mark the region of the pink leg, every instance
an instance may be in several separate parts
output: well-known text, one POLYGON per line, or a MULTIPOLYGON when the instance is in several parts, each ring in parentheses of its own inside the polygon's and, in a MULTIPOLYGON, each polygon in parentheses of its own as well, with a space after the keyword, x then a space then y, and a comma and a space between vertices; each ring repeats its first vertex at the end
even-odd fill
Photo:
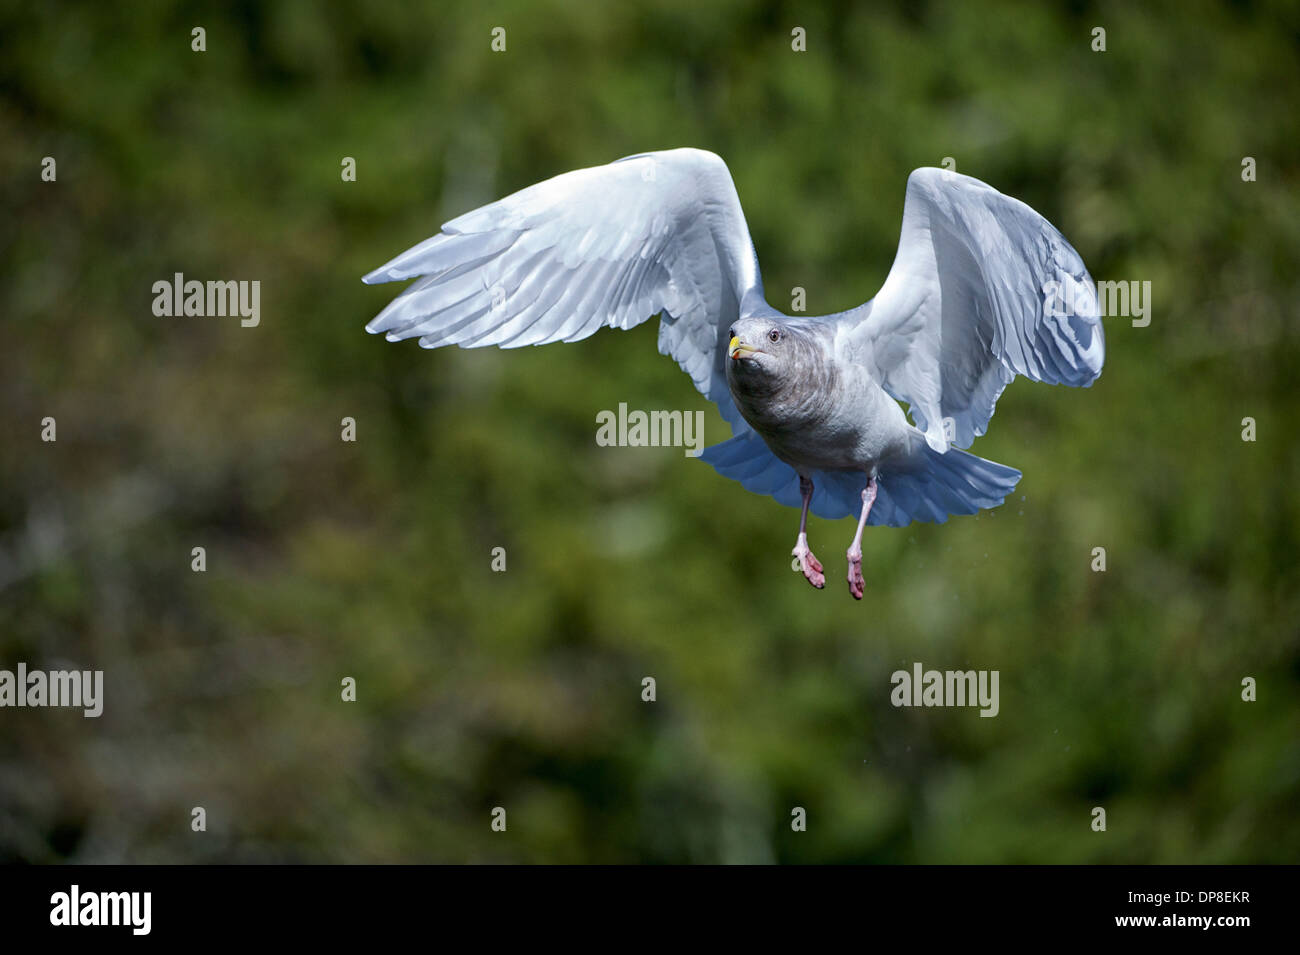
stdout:
POLYGON ((856 599, 861 600, 864 594, 865 584, 861 569, 861 539, 871 507, 876 497, 877 489, 875 477, 872 475, 862 493, 863 505, 859 522, 851 545, 847 552, 848 564, 847 578, 851 595, 856 599))
POLYGON ((812 481, 800 475, 800 488, 802 495, 802 510, 798 538, 791 555, 797 558, 798 568, 813 587, 820 589, 825 586, 825 578, 822 565, 815 557, 807 544, 806 527, 807 516, 813 491, 812 481))

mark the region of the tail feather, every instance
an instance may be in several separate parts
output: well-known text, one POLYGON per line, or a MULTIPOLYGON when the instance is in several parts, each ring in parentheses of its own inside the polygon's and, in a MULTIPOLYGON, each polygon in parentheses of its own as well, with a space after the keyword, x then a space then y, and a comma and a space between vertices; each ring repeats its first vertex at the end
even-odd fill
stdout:
POLYGON ((878 479, 878 495, 868 522, 872 525, 903 526, 913 521, 945 522, 949 515, 973 514, 980 510, 996 507, 1013 491, 1022 475, 1020 471, 951 447, 945 452, 934 451, 921 436, 908 457, 881 467, 878 479))
MULTIPOLYGON (((999 505, 1014 490, 1022 472, 951 447, 945 453, 932 450, 919 431, 914 431, 911 454, 880 467, 877 496, 867 523, 876 526, 904 526, 914 521, 945 522, 950 514, 969 514, 999 505)), ((749 432, 704 450, 703 458, 725 476, 738 481, 750 491, 770 495, 786 506, 799 507, 798 475, 792 467, 776 458, 757 434, 749 432)), ((865 475, 854 471, 814 471, 811 475, 815 490, 810 510, 819 517, 834 519, 859 516, 865 475)))

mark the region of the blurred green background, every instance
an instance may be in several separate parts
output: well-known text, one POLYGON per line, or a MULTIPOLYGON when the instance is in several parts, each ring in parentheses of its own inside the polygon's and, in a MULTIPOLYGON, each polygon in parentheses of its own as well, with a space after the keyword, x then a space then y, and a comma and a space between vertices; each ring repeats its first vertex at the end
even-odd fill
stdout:
POLYGON ((0 19, 0 395, 0 666, 103 668, 107 701, 98 721, 67 710, 0 710, 0 859, 29 861, 1020 862, 1293 862, 1300 858, 1300 581, 1297 441, 1300 16, 1294 3, 1090 4, 665 2, 650 5, 531 2, 367 4, 4 4, 0 19), (1150 327, 1108 318, 1106 371, 1090 391, 1014 383, 974 452, 1024 470, 1016 495, 993 513, 866 533, 867 600, 855 604, 841 578, 852 522, 810 522, 831 583, 817 594, 788 566, 798 513, 743 490, 677 449, 598 449, 594 415, 603 408, 706 409, 706 442, 728 438, 727 426, 655 344, 656 324, 535 350, 425 351, 362 331, 401 286, 363 287, 360 276, 468 209, 563 171, 679 144, 711 148, 730 164, 775 306, 805 287, 809 315, 849 308, 873 296, 894 258, 907 172, 943 160, 1034 206, 1066 233, 1098 279, 1152 282, 1150 327), (891 708, 889 674, 912 665, 1001 670, 1001 711, 891 708), (261 280, 261 323, 152 315, 153 282, 186 278, 261 280), (57 444, 39 440, 42 417, 57 418, 57 444), (57 183, 40 181, 41 157, 57 158, 57 183), (490 831, 491 807, 508 809, 508 831, 490 831), (191 547, 207 548, 207 573, 191 572, 191 547), (193 806, 208 810, 208 832, 190 832, 193 806), (1091 831, 1091 807, 1107 808, 1108 832, 1091 831), (640 701, 642 677, 658 680, 658 702, 640 701), (357 443, 339 440, 343 416, 357 419, 357 443), (793 806, 807 808, 808 832, 791 832, 793 806), (344 676, 358 680, 357 703, 339 700, 344 676), (191 27, 207 29, 207 52, 191 52, 191 27), (490 550, 506 547, 508 571, 492 573, 490 550), (1240 701, 1244 676, 1258 680, 1258 702, 1240 701), (357 182, 340 180, 342 157, 357 159, 357 182), (807 29, 807 53, 791 52, 793 27, 807 29), (489 50, 495 26, 506 28, 507 52, 489 50), (1244 156, 1256 158, 1258 181, 1241 181, 1244 156), (1107 548, 1107 572, 1090 570, 1096 546, 1107 548))

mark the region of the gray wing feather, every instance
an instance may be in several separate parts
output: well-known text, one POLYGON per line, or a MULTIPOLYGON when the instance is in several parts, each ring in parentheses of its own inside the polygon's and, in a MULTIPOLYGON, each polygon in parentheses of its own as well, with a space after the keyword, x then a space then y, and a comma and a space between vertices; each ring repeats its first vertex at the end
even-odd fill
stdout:
POLYGON ((758 264, 735 188, 724 162, 714 154, 691 148, 631 156, 607 165, 565 173, 452 220, 440 232, 363 277, 368 284, 420 277, 366 326, 393 341, 417 337, 421 346, 513 347, 582 340, 603 327, 628 329, 660 313, 659 351, 674 358, 703 395, 715 402, 738 433, 749 429, 732 402, 725 380, 725 336, 747 296, 763 296, 758 264))
POLYGON ((1051 224, 1024 203, 1004 195, 976 179, 944 170, 922 167, 909 176, 898 254, 884 285, 874 300, 841 316, 841 334, 845 345, 870 367, 889 394, 909 404, 914 421, 935 451, 947 450, 943 419, 951 419, 953 444, 965 448, 986 429, 1001 391, 1018 374, 1040 382, 1087 387, 1101 372, 1105 348, 1094 284, 1077 252, 1051 224))

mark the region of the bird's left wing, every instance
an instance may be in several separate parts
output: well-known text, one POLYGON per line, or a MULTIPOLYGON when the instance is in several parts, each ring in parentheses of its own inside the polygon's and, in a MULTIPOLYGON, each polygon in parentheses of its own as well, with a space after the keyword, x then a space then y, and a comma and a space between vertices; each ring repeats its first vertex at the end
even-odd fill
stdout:
POLYGON ((725 376, 725 337, 745 298, 763 295, 757 260, 730 172, 718 156, 695 148, 634 155, 607 165, 567 172, 447 222, 440 232, 363 277, 367 284, 420 277, 366 326, 371 333, 384 332, 390 341, 418 337, 420 346, 511 347, 580 340, 607 326, 626 330, 660 313, 659 351, 674 358, 702 394, 714 402, 738 433, 749 429, 730 398, 725 376))
POLYGON ((932 448, 942 453, 951 443, 964 448, 984 432, 1001 391, 1018 374, 1040 382, 1086 387, 1100 374, 1104 358, 1104 339, 1093 282, 1077 252, 1048 221, 1026 205, 971 177, 936 168, 920 168, 909 175, 898 254, 883 286, 873 301, 840 316, 840 340, 856 359, 863 361, 890 395, 909 403, 912 416, 932 448), (952 424, 945 435, 944 418, 952 424))

